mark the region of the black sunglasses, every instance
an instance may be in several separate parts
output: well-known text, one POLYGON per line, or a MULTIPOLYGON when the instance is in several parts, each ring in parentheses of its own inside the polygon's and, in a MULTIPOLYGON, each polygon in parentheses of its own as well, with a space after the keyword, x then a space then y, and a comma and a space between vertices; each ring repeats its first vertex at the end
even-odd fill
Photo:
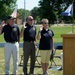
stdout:
POLYGON ((47 22, 43 22, 43 24, 49 24, 47 22))
POLYGON ((29 21, 33 21, 33 19, 28 19, 29 21))

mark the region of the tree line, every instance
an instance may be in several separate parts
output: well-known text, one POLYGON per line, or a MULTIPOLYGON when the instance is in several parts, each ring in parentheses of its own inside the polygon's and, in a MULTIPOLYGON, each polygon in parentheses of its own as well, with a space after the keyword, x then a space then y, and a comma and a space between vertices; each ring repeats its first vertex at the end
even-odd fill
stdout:
MULTIPOLYGON (((66 22, 70 22, 71 24, 72 20, 72 17, 68 16, 62 16, 61 13, 66 10, 69 5, 72 4, 72 1, 74 5, 73 4, 73 9, 74 17, 75 19, 75 1, 74 3, 75 0, 74 1, 72 0, 40 0, 38 4, 40 4, 38 6, 40 7, 34 7, 32 10, 28 11, 30 10, 18 9, 18 18, 22 19, 23 21, 24 19, 24 12, 26 12, 26 16, 31 15, 32 15, 37 22, 40 23, 40 21, 42 18, 46 18, 49 19, 50 24, 57 22, 57 21, 62 22, 62 19, 66 24, 66 22)), ((18 0, 0 0, 0 19, 2 20, 6 20, 6 17, 12 13, 15 8, 16 2, 18 0)))

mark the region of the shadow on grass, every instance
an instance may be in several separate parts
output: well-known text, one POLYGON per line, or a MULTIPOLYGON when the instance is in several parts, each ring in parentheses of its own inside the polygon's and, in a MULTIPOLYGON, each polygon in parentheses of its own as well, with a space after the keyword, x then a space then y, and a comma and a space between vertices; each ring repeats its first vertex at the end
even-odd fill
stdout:
POLYGON ((41 68, 41 65, 37 66, 39 65, 36 65, 35 68, 41 68))
MULTIPOLYGON (((35 66, 35 68, 41 68, 41 64, 38 64, 38 62, 35 66)), ((23 67, 23 64, 19 64, 18 66, 23 67)), ((27 64, 27 66, 30 66, 30 64, 27 64)))
POLYGON ((41 74, 35 74, 38 75, 43 75, 41 74))
POLYGON ((23 67, 23 64, 19 64, 18 66, 23 67))

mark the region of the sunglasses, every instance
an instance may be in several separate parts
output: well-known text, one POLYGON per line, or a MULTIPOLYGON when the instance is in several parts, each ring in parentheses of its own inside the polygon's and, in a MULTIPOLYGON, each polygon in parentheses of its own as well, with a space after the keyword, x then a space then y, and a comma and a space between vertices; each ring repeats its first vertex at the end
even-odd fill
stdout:
POLYGON ((42 23, 45 24, 49 24, 46 22, 42 23))
POLYGON ((33 19, 28 19, 29 21, 33 21, 33 19))

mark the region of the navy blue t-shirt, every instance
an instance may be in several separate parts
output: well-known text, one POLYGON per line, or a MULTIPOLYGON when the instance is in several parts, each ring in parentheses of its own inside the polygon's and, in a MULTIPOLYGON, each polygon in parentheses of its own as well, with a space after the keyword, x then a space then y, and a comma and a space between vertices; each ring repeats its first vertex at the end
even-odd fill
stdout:
POLYGON ((11 26, 8 24, 4 26, 2 30, 2 33, 4 33, 4 38, 6 42, 14 42, 19 40, 20 30, 19 32, 19 27, 15 24, 12 26, 11 26))
POLYGON ((41 37, 39 45, 39 49, 42 50, 48 50, 52 49, 52 38, 54 35, 53 31, 49 29, 46 31, 43 27, 43 30, 41 32, 41 37))
POLYGON ((23 40, 26 41, 35 41, 36 33, 36 28, 33 24, 32 26, 28 25, 28 23, 26 23, 26 28, 24 30, 24 35, 23 40))

